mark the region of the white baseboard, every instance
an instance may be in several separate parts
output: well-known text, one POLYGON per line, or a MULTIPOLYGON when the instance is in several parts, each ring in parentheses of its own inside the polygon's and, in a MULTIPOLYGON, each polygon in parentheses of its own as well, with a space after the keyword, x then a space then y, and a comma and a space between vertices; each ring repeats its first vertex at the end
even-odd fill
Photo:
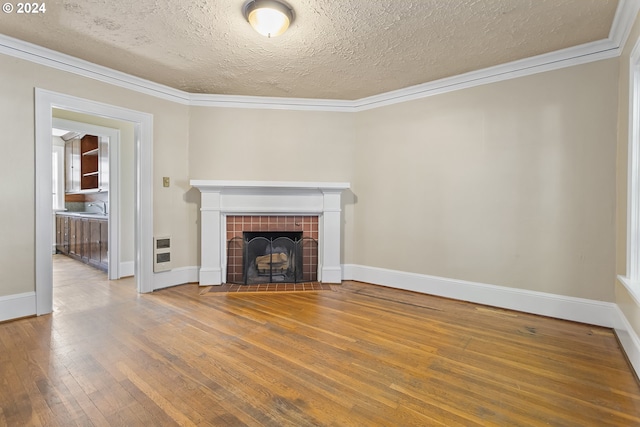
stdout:
POLYGON ((120 262, 119 267, 118 274, 120 278, 134 276, 135 274, 135 264, 134 260, 129 262, 120 262))
POLYGON ((189 267, 175 268, 168 271, 156 273, 153 274, 154 284, 153 289, 155 290, 187 283, 197 283, 199 280, 199 267, 189 267))
POLYGON ((217 285, 221 285, 223 283, 222 276, 222 270, 219 268, 205 268, 199 267, 199 282, 201 286, 217 285))
POLYGON ((343 279, 348 280, 354 280, 396 288, 509 309, 567 320, 614 328, 617 321, 617 304, 520 289, 426 275, 351 264, 343 266, 343 279))
POLYGON ((341 282, 342 274, 342 269, 339 267, 321 267, 321 281, 324 283, 331 283, 338 284, 341 282))
POLYGON ((635 372, 640 378, 640 339, 620 309, 616 304, 592 300, 486 284, 426 275, 351 264, 345 264, 343 268, 343 279, 359 281, 396 288, 482 304, 589 324, 607 327, 614 329, 635 372))
POLYGON ((36 315, 36 295, 34 291, 25 293, 3 296, 0 297, 0 321, 5 321, 18 318, 36 315))
POLYGON ((633 367, 638 377, 640 377, 640 339, 627 319, 619 307, 616 306, 617 323, 614 328, 626 355, 629 361, 633 367))

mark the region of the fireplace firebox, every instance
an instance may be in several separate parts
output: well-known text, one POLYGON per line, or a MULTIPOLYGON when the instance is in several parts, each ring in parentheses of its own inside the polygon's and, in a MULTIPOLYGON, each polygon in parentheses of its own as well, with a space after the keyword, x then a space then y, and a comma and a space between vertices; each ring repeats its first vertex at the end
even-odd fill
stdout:
POLYGON ((303 237, 303 232, 289 231, 251 231, 243 233, 242 237, 235 237, 228 242, 228 254, 242 252, 242 275, 229 275, 228 282, 249 285, 267 283, 292 283, 317 281, 317 272, 311 271, 308 267, 310 261, 317 258, 317 242, 314 238, 303 237))
POLYGON ((244 274, 245 284, 284 282, 296 282, 301 279, 302 265, 302 255, 299 243, 302 237, 302 232, 244 232, 244 249, 245 257, 244 274))

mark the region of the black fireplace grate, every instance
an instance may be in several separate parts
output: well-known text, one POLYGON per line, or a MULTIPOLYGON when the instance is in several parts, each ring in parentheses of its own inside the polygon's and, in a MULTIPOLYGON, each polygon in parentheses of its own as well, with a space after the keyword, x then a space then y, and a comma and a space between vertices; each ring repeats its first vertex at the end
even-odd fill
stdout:
POLYGON ((228 244, 227 282, 246 285, 266 283, 296 283, 313 281, 317 280, 317 240, 308 237, 302 238, 302 232, 243 232, 243 239, 237 238, 231 239, 228 244), (237 274, 239 267, 238 253, 242 253, 242 274, 237 274))

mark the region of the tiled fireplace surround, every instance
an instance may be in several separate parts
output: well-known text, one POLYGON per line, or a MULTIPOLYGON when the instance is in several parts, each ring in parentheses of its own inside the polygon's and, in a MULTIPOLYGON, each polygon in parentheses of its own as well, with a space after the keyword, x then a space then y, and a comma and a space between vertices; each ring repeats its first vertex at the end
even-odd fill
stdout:
MULTIPOLYGON (((249 216, 234 216, 226 216, 226 241, 228 242, 235 238, 243 238, 243 232, 302 232, 302 238, 311 238, 317 241, 319 233, 318 224, 318 216, 261 216, 257 215, 249 216)), ((243 251, 241 246, 232 245, 227 247, 227 282, 236 283, 241 283, 243 278, 243 251)), ((305 245, 302 250, 302 273, 303 281, 317 281, 318 252, 316 246, 305 245)))
POLYGON ((350 187, 349 183, 333 182, 299 182, 243 181, 191 180, 191 185, 201 191, 200 223, 201 233, 201 265, 199 273, 200 286, 219 285, 226 282, 227 274, 227 242, 229 238, 229 225, 233 224, 234 236, 237 224, 251 224, 252 230, 241 231, 304 231, 307 220, 310 236, 318 239, 318 280, 325 283, 340 283, 342 279, 341 259, 341 193, 350 187), (287 224, 294 226, 299 218, 302 229, 287 230, 287 224), (278 228, 282 225, 286 228, 278 230, 269 230, 269 227, 278 228), (256 230, 252 227, 259 227, 263 230, 256 230), (263 221, 267 228, 263 229, 263 221))

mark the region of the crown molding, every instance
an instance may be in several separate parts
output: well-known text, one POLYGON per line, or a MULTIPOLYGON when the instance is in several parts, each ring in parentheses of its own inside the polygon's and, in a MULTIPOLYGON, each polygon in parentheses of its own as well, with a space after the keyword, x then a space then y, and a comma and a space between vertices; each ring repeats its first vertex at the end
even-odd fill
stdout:
POLYGON ((602 40, 549 53, 471 72, 426 83, 357 100, 354 106, 354 111, 361 111, 418 99, 459 90, 554 70, 620 56, 620 49, 609 40, 602 40))
POLYGON ((358 112, 473 87, 601 60, 619 56, 640 10, 640 0, 620 0, 616 12, 610 33, 607 39, 594 42, 459 75, 355 100, 316 99, 204 94, 194 94, 156 83, 29 43, 0 34, 0 53, 85 77, 162 99, 190 106, 310 111, 358 112))
POLYGON ((0 54, 7 55, 59 70, 71 73, 116 86, 156 97, 162 99, 187 105, 190 103, 190 94, 186 92, 140 78, 55 51, 30 43, 0 34, 0 54))
POLYGON ((640 0, 620 0, 614 18, 610 32, 609 38, 615 45, 621 49, 623 48, 627 40, 633 25, 640 10, 640 0))
POLYGON ((268 97, 254 96, 225 95, 190 94, 190 105, 194 106, 213 107, 238 108, 272 109, 283 110, 320 111, 347 112, 351 112, 355 111, 356 101, 325 99, 295 98, 268 97))

